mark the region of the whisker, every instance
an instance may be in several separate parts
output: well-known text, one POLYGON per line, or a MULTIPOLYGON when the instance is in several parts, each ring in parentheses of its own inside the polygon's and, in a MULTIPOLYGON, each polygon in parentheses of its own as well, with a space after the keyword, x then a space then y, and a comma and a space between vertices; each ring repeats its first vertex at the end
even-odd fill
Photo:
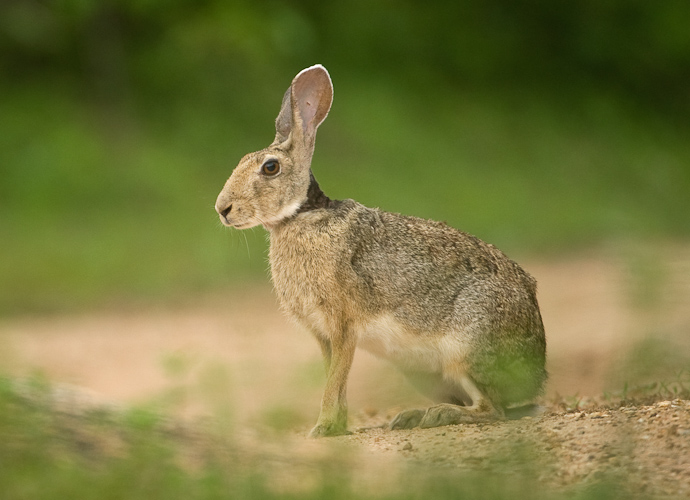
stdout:
POLYGON ((244 237, 246 249, 247 249, 247 254, 250 259, 251 259, 250 246, 249 248, 248 240, 246 234, 247 233, 242 232, 242 236, 244 237))

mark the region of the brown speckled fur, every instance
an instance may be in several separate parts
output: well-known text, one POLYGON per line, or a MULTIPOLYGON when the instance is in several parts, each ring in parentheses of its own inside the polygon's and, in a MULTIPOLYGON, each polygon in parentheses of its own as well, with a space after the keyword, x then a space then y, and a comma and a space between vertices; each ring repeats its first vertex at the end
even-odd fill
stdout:
POLYGON ((425 427, 502 418, 505 408, 531 400, 541 392, 545 381, 545 335, 537 302, 535 280, 497 248, 445 224, 368 208, 352 200, 332 201, 322 193, 310 169, 316 130, 328 113, 333 95, 330 78, 324 67, 316 65, 299 73, 286 93, 276 124, 277 135, 272 146, 242 159, 217 199, 216 208, 224 224, 241 229, 262 223, 270 231, 270 259, 273 283, 283 310, 313 333, 322 348, 328 372, 320 416, 311 436, 338 435, 347 431, 346 381, 357 345, 394 362, 426 393, 441 403, 428 409, 403 412, 391 423, 392 428, 425 427), (272 160, 279 162, 282 171, 273 177, 262 174, 262 165, 272 160))

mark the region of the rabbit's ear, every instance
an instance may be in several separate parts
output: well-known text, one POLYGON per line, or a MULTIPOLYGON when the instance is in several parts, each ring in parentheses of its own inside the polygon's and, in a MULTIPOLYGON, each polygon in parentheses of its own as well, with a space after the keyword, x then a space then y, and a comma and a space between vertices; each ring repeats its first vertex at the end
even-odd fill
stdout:
POLYGON ((292 127, 292 115, 291 94, 292 88, 289 86, 283 97, 280 113, 276 119, 275 126, 276 124, 276 135, 274 143, 276 144, 285 142, 289 137, 292 127))
POLYGON ((291 138, 295 141, 297 146, 306 146, 309 151, 313 148, 316 130, 326 117, 330 109, 333 96, 333 89, 330 77, 326 69, 320 65, 315 65, 300 72, 294 79, 291 86, 284 95, 281 110, 276 120, 276 137, 275 142, 280 143, 284 142, 291 138))

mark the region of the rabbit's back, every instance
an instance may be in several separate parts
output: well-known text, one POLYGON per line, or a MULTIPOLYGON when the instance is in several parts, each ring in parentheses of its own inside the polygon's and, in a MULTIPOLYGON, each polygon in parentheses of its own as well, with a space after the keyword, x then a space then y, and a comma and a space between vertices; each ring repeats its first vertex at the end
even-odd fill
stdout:
POLYGON ((371 209, 349 199, 329 207, 299 214, 271 233, 270 257, 274 284, 283 308, 313 331, 326 337, 347 327, 358 336, 362 346, 409 369, 436 371, 451 358, 461 358, 477 383, 503 405, 529 398, 539 392, 544 380, 545 337, 536 299, 536 284, 533 278, 495 247, 442 223, 371 209))

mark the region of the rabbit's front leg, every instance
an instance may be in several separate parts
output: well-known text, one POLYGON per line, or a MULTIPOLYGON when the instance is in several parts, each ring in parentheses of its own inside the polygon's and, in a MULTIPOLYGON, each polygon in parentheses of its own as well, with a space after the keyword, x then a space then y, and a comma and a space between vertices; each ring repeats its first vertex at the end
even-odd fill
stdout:
POLYGON ((323 395, 320 414, 316 426, 310 431, 310 437, 321 437, 347 434, 347 409, 346 394, 347 380, 353 360, 356 347, 356 337, 344 334, 333 340, 317 336, 323 353, 327 372, 326 386, 323 395))

